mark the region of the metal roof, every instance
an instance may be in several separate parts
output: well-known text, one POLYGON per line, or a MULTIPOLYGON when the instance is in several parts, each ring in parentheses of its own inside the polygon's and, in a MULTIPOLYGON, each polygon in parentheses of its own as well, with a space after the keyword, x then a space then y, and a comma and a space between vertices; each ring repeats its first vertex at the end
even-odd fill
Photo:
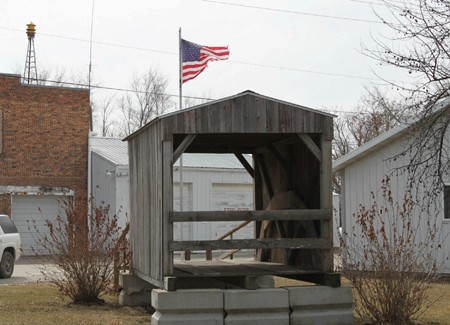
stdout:
MULTIPOLYGON (((183 167, 194 168, 234 169, 242 169, 244 168, 234 154, 216 154, 194 153, 183 154, 183 167)), ((90 137, 91 150, 97 154, 117 165, 128 166, 128 143, 121 140, 121 138, 95 137, 90 137)), ((248 162, 252 165, 252 159, 250 155, 244 155, 248 162)), ((180 164, 179 159, 174 165, 177 168, 180 164)))
POLYGON ((97 137, 90 137, 90 144, 92 152, 94 152, 108 160, 117 165, 128 165, 128 147, 127 143, 122 141, 123 140, 119 138, 97 137))
MULTIPOLYGON (((203 168, 226 169, 245 169, 240 162, 234 154, 217 154, 195 153, 187 153, 183 155, 183 167, 196 168, 203 168)), ((252 164, 252 159, 250 155, 244 155, 251 166, 252 164)), ((177 160, 174 165, 174 166, 178 167, 180 164, 180 160, 177 160)))
MULTIPOLYGON (((368 155, 391 142, 397 139, 406 133, 408 129, 420 121, 420 117, 416 117, 405 123, 401 124, 378 136, 347 154, 339 158, 333 162, 332 168, 333 172, 337 172, 343 170, 349 165, 368 155)), ((439 113, 442 110, 450 108, 450 99, 446 98, 441 102, 436 104, 431 108, 434 110, 433 114, 439 113)))

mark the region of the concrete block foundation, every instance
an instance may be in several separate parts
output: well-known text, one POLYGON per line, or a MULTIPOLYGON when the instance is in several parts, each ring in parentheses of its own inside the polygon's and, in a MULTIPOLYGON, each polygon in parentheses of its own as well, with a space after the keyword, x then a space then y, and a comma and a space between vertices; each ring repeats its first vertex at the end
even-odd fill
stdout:
POLYGON ((289 303, 291 311, 290 320, 290 325, 321 325, 325 324, 330 325, 354 324, 353 307, 353 301, 351 287, 339 287, 337 288, 321 286, 306 286, 304 287, 285 287, 289 292, 289 303))
POLYGON ((226 315, 224 322, 225 325, 243 325, 250 324, 273 325, 289 325, 289 298, 287 290, 273 289, 259 289, 257 290, 224 290, 224 308, 226 315))
POLYGON ((121 273, 119 276, 119 285, 122 289, 122 290, 119 296, 119 304, 129 306, 151 306, 151 293, 156 287, 136 276, 131 273, 121 273))
POLYGON ((155 312, 152 316, 151 321, 152 325, 223 325, 224 312, 223 309, 223 290, 217 289, 202 289, 188 290, 168 291, 160 289, 154 289, 152 292, 152 302, 155 312))
POLYGON ((160 289, 153 289, 151 298, 153 306, 156 310, 152 317, 152 325, 207 325, 215 324, 228 325, 242 325, 246 324, 261 325, 354 325, 353 310, 351 287, 342 287, 336 288, 321 286, 301 286, 299 287, 290 287, 250 290, 240 289, 227 290, 217 289, 199 289, 168 291, 160 289))

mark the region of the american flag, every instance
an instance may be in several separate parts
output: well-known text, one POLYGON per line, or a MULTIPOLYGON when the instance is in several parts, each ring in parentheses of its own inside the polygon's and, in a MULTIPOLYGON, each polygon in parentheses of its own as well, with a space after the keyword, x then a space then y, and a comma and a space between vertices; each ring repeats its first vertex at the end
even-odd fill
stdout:
POLYGON ((206 68, 209 61, 220 60, 225 60, 229 58, 229 51, 228 46, 215 46, 217 47, 204 46, 184 40, 182 38, 182 53, 183 57, 182 76, 182 82, 184 83, 196 77, 206 68))

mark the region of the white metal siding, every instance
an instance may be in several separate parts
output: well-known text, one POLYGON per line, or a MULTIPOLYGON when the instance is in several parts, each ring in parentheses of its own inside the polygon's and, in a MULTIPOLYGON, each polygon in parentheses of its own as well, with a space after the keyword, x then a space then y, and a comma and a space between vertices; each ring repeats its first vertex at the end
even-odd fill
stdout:
POLYGON ((93 195, 94 205, 98 207, 103 204, 110 205, 110 214, 113 215, 117 213, 116 208, 116 176, 115 174, 116 166, 102 157, 95 153, 93 153, 91 162, 92 166, 92 191, 91 195, 93 195))
MULTIPOLYGON (((216 184, 212 184, 212 192, 211 211, 253 210, 253 186, 244 184, 216 184)), ((220 237, 243 222, 241 221, 235 222, 211 222, 211 237, 206 239, 215 239, 220 237)), ((254 237, 253 230, 253 223, 251 223, 233 234, 233 239, 249 239, 254 237)))
POLYGON ((333 246, 336 247, 340 247, 340 237, 339 228, 341 227, 340 220, 340 212, 339 199, 339 195, 337 194, 333 194, 332 200, 333 210, 333 222, 332 220, 333 228, 333 246))
MULTIPOLYGON (((213 185, 222 183, 229 184, 235 184, 253 187, 253 180, 249 174, 243 169, 227 169, 185 168, 183 171, 183 176, 184 184, 191 183, 191 192, 188 197, 191 203, 185 207, 184 211, 209 211, 213 210, 212 202, 213 198, 213 193, 212 189, 213 185)), ((213 228, 211 222, 195 222, 191 223, 183 223, 183 235, 185 239, 189 238, 192 240, 205 240, 215 238, 213 228)), ((179 170, 176 168, 173 175, 174 185, 177 186, 179 181, 179 170)), ((179 207, 179 203, 174 200, 174 209, 176 212, 179 207)), ((179 196, 179 188, 174 189, 174 195, 179 196)), ((251 197, 251 209, 253 209, 253 191, 251 197)), ((175 239, 179 230, 174 230, 175 239)), ((185 188, 184 192, 188 195, 185 188)))
MULTIPOLYGON (((193 223, 189 222, 183 222, 179 223, 174 223, 173 232, 173 236, 174 240, 192 240, 192 235, 193 223)), ((193 195, 192 190, 192 183, 183 183, 183 211, 192 211, 192 199, 193 195)), ((181 211, 180 188, 180 184, 178 183, 173 185, 173 207, 174 211, 181 211)))
MULTIPOLYGON (((189 169, 183 169, 183 178, 185 183, 192 183, 193 188, 192 189, 193 193, 192 200, 192 211, 211 211, 212 192, 211 189, 213 183, 244 184, 253 185, 253 180, 249 174, 244 169, 240 170, 235 170, 205 169, 207 168, 189 169)), ((177 168, 174 172, 173 177, 174 183, 179 183, 179 172, 177 168)))
MULTIPOLYGON (((383 205, 381 182, 385 176, 389 176, 393 200, 401 204, 406 188, 407 177, 404 173, 396 171, 396 168, 406 166, 409 162, 410 157, 408 155, 397 157, 394 161, 392 158, 407 148, 405 137, 396 140, 345 167, 342 176, 343 187, 342 185, 341 204, 343 215, 343 229, 347 234, 351 234, 356 221, 354 216, 358 214, 360 205, 362 205, 369 209, 372 203, 372 192, 374 193, 378 204, 383 205)), ((438 226, 441 227, 441 234, 445 240, 442 246, 447 248, 441 255, 439 261, 441 268, 441 272, 450 273, 450 262, 448 258, 450 251, 448 247, 450 247, 450 221, 442 220, 442 211, 434 210, 425 217, 432 218, 437 215, 438 226)), ((413 218, 414 222, 419 223, 420 231, 422 235, 426 233, 426 224, 423 214, 415 213, 413 218)), ((424 193, 426 186, 424 184, 425 188, 415 188, 416 194, 424 193)))
POLYGON ((59 199, 63 199, 63 197, 51 196, 25 195, 14 195, 12 198, 12 219, 15 223, 21 236, 23 255, 42 255, 50 253, 50 252, 44 250, 36 241, 38 238, 42 238, 48 234, 49 230, 46 224, 46 220, 54 222, 59 212, 59 199))
POLYGON ((117 172, 115 186, 116 184, 116 212, 115 212, 118 217, 118 223, 121 228, 125 227, 126 223, 129 222, 130 217, 129 208, 129 198, 130 194, 129 187, 129 180, 128 169, 124 170, 120 170, 118 167, 117 172))

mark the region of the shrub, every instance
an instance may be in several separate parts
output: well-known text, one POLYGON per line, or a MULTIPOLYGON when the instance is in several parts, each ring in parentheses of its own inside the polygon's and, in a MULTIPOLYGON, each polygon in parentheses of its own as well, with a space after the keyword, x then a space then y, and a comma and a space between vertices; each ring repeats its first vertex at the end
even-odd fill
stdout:
POLYGON ((87 217, 81 215, 75 210, 72 202, 68 201, 61 202, 64 213, 57 216, 54 222, 46 220, 47 226, 49 231, 48 235, 38 238, 38 242, 49 253, 48 258, 50 262, 56 265, 56 269, 44 267, 42 271, 45 277, 56 286, 61 294, 68 297, 75 303, 98 303, 102 301, 99 296, 109 290, 113 275, 113 267, 114 257, 119 248, 119 241, 123 241, 122 231, 119 227, 117 216, 109 217, 109 206, 94 207, 87 217))
POLYGON ((408 324, 411 320, 419 317, 430 305, 428 294, 431 285, 438 276, 438 268, 436 260, 436 252, 440 246, 438 232, 435 218, 423 212, 426 210, 405 195, 401 204, 394 203, 389 186, 389 178, 383 180, 382 191, 382 204, 378 206, 374 193, 372 193, 372 206, 368 209, 361 205, 358 214, 354 214, 356 224, 352 230, 352 234, 344 234, 343 247, 344 257, 342 274, 350 280, 355 296, 355 310, 362 320, 382 324, 408 324), (413 219, 414 210, 421 210, 423 214, 413 219))

